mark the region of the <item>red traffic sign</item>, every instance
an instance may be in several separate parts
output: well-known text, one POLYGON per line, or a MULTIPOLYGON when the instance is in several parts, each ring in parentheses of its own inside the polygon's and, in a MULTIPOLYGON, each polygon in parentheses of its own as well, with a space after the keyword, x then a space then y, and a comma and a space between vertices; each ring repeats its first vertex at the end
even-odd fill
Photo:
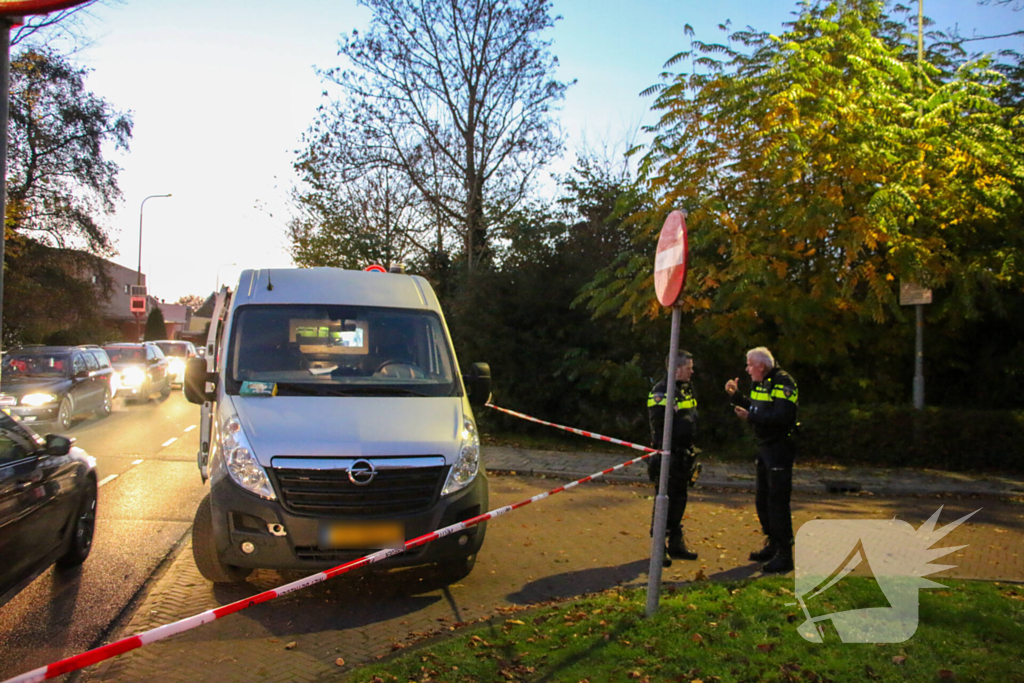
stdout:
POLYGON ((146 297, 142 296, 132 296, 130 299, 130 312, 135 313, 145 313, 146 309, 146 297))
POLYGON ((365 267, 363 271, 372 272, 379 272, 386 273, 387 271, 383 266, 376 264, 365 267))
POLYGON ((69 8, 83 3, 88 0, 0 0, 0 17, 18 17, 31 14, 45 14, 69 8))
POLYGON ((662 305, 668 307, 675 305, 681 293, 685 281, 688 250, 687 232, 684 213, 678 210, 670 213, 665 222, 660 235, 657 247, 654 276, 656 295, 662 305))

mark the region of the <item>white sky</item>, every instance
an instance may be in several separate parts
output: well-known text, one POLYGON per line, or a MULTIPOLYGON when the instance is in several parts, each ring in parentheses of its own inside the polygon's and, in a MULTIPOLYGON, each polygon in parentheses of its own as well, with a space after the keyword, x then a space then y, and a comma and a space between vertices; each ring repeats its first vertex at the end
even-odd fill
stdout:
MULTIPOLYGON (((152 199, 145 203, 141 259, 153 295, 171 302, 186 294, 207 295, 218 284, 234 279, 242 267, 290 267, 285 226, 289 215, 288 194, 296 179, 291 168, 303 133, 313 120, 323 87, 313 68, 336 66, 338 36, 368 26, 369 12, 351 0, 127 0, 119 5, 93 7, 89 29, 94 42, 76 58, 93 70, 88 87, 117 108, 132 111, 135 127, 130 154, 114 157, 123 168, 119 180, 125 201, 109 222, 119 253, 113 260, 134 270, 139 260, 139 205, 147 195, 173 193, 171 198, 152 199)), ((655 120, 639 92, 657 81, 665 59, 689 46, 682 26, 692 24, 700 40, 719 41, 718 24, 730 18, 734 29, 747 25, 777 33, 796 5, 785 0, 554 0, 554 12, 563 17, 551 35, 560 64, 559 79, 579 81, 569 92, 560 118, 568 136, 567 155, 582 144, 622 148, 627 134, 655 120)), ((942 29, 958 23, 962 32, 1002 33, 1024 26, 1024 14, 1005 7, 978 6, 975 0, 926 1, 926 11, 942 29)))

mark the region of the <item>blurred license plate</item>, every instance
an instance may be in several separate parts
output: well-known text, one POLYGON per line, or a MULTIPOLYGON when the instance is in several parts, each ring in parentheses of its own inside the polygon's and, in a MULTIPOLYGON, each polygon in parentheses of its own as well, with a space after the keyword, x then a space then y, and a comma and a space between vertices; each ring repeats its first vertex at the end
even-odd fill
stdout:
POLYGON ((338 549, 343 548, 376 549, 400 547, 404 542, 404 529, 401 522, 393 521, 379 522, 345 523, 341 522, 325 523, 320 526, 320 547, 338 549))

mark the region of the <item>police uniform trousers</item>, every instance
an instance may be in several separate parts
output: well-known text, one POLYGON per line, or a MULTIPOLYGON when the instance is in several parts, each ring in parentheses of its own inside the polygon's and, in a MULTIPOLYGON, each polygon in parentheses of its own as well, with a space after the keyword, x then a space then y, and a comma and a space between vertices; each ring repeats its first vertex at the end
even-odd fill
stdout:
MULTIPOLYGON (((688 450, 680 454, 672 453, 668 485, 668 498, 666 532, 666 537, 682 536, 682 522, 687 504, 690 473, 694 458, 688 450)), ((656 507, 656 498, 652 513, 651 533, 653 534, 654 511, 656 507)), ((659 482, 655 481, 655 495, 657 495, 659 482)))
POLYGON ((787 436, 759 444, 756 463, 757 483, 755 503, 758 516, 764 534, 781 547, 788 547, 794 542, 791 513, 792 471, 795 455, 795 443, 791 437, 787 436))

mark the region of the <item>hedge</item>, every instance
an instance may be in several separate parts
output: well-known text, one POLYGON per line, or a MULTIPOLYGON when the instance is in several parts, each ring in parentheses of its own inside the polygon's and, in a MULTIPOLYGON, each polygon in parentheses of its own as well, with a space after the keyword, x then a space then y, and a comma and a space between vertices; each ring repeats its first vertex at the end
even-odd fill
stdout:
POLYGON ((927 408, 920 412, 911 407, 886 405, 862 406, 823 405, 800 407, 799 459, 839 464, 887 467, 919 467, 953 471, 977 471, 1024 473, 1024 411, 992 410, 963 410, 944 408, 927 408))

